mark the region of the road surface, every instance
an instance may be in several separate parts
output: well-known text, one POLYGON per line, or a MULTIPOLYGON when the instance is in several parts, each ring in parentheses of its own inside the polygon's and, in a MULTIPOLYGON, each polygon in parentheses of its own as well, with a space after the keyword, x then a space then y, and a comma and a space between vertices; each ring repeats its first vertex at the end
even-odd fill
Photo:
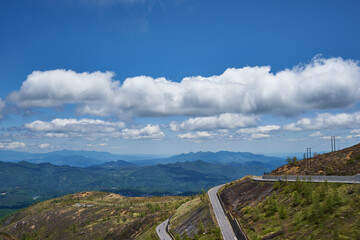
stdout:
POLYGON ((169 220, 168 218, 167 220, 163 222, 159 225, 156 228, 156 232, 157 234, 161 240, 172 240, 172 239, 168 233, 166 232, 166 228, 168 224, 169 220))
POLYGON ((227 219, 217 195, 218 190, 224 185, 219 185, 209 190, 208 193, 214 212, 224 240, 235 240, 237 239, 234 233, 230 224, 227 219))

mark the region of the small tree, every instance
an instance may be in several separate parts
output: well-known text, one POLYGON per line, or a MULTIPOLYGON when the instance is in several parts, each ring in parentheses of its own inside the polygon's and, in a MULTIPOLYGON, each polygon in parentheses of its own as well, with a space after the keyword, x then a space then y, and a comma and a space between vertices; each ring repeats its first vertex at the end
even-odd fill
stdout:
POLYGON ((293 158, 289 157, 287 157, 287 161, 288 165, 294 166, 297 165, 298 161, 297 157, 295 155, 293 158))
POLYGON ((295 155, 292 159, 292 163, 293 165, 297 165, 298 164, 298 160, 296 156, 295 155))
POLYGON ((279 215, 280 219, 285 219, 287 216, 286 210, 283 204, 281 204, 279 210, 279 215))
POLYGON ((292 164, 292 160, 291 157, 287 157, 287 164, 290 165, 292 164))
POLYGON ((204 233, 205 229, 204 231, 204 226, 202 222, 200 222, 199 227, 198 235, 199 233, 200 235, 204 233))

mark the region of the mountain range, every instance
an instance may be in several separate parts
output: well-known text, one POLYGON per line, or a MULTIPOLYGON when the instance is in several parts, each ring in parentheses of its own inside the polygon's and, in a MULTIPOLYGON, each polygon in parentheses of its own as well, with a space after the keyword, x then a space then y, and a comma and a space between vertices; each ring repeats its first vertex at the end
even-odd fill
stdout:
MULTIPOLYGON (((236 164, 254 161, 272 164, 279 166, 284 163, 284 159, 276 157, 268 156, 246 152, 231 152, 227 151, 213 152, 199 152, 193 153, 193 152, 176 155, 169 157, 161 157, 153 155, 126 155, 114 154, 106 152, 86 151, 81 151, 61 150, 63 151, 58 151, 46 153, 33 153, 10 151, 0 151, 0 161, 7 162, 19 162, 24 161, 32 163, 50 163, 54 165, 65 165, 77 167, 88 167, 94 165, 100 165, 107 162, 117 161, 119 160, 126 161, 139 166, 147 166, 151 165, 173 163, 180 162, 201 160, 205 162, 227 164, 236 164)), ((109 166, 116 163, 108 163, 109 166)))
MULTIPOLYGON (((127 196, 191 195, 218 184, 231 181, 242 177, 248 174, 259 175, 272 170, 283 163, 283 159, 271 161, 267 160, 242 162, 233 158, 222 162, 216 161, 215 157, 205 159, 212 162, 206 162, 202 160, 195 160, 197 154, 188 154, 190 161, 186 161, 186 154, 180 155, 178 160, 184 160, 175 163, 171 163, 141 166, 133 164, 141 161, 128 162, 123 160, 104 162, 83 156, 65 156, 54 155, 42 158, 30 159, 35 162, 47 161, 59 164, 43 163, 31 163, 26 161, 16 162, 0 162, 0 217, 13 211, 27 206, 37 201, 41 201, 71 193, 82 191, 104 191, 117 193, 127 196), (87 165, 91 163, 102 163, 87 167, 80 167, 70 166, 65 162, 80 165, 87 165)), ((174 162, 175 156, 169 159, 174 162)))
POLYGON ((173 156, 165 158, 142 160, 138 161, 136 160, 132 161, 138 165, 152 165, 162 163, 162 164, 179 162, 200 160, 211 163, 229 164, 233 164, 249 162, 254 161, 266 163, 278 163, 282 164, 284 160, 281 158, 250 153, 251 152, 231 152, 227 151, 211 152, 203 152, 195 152, 185 153, 178 155, 173 156))
POLYGON ((131 161, 151 159, 161 157, 158 155, 135 155, 117 154, 113 154, 108 152, 86 151, 81 150, 77 151, 71 150, 64 150, 45 153, 36 153, 22 152, 6 150, 2 150, 0 153, 0 161, 7 162, 16 162, 25 161, 35 163, 50 163, 56 165, 66 165, 73 166, 86 167, 107 162, 120 160, 131 161))

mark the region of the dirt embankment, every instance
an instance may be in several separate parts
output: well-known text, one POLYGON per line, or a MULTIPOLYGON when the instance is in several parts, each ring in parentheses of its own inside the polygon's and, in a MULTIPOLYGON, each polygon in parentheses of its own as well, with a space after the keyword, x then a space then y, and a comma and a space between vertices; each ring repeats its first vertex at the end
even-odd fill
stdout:
POLYGON ((180 207, 177 210, 176 214, 171 218, 170 223, 170 230, 174 236, 184 238, 190 238, 202 240, 211 240, 220 239, 221 234, 218 228, 216 223, 215 216, 213 216, 211 205, 207 194, 203 194, 196 197, 192 200, 185 203, 180 207))
POLYGON ((323 154, 316 155, 311 158, 311 164, 309 160, 301 160, 297 162, 288 164, 278 168, 271 172, 270 175, 340 175, 355 175, 360 173, 360 144, 337 151, 323 154))
POLYGON ((263 183, 252 181, 251 179, 247 178, 238 183, 236 183, 226 187, 220 194, 220 196, 226 208, 231 211, 234 216, 238 216, 239 213, 242 208, 255 205, 262 201, 265 198, 273 191, 273 183, 263 183))

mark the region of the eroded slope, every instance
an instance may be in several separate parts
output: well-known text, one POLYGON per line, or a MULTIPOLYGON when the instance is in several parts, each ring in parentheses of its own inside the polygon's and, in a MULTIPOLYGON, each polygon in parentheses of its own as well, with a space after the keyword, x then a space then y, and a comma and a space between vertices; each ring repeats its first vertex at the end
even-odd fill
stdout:
POLYGON ((205 193, 195 197, 178 208, 175 214, 171 219, 170 232, 178 239, 188 239, 209 240, 213 240, 222 239, 221 235, 220 230, 217 225, 215 217, 212 212, 212 208, 207 194, 205 193))

